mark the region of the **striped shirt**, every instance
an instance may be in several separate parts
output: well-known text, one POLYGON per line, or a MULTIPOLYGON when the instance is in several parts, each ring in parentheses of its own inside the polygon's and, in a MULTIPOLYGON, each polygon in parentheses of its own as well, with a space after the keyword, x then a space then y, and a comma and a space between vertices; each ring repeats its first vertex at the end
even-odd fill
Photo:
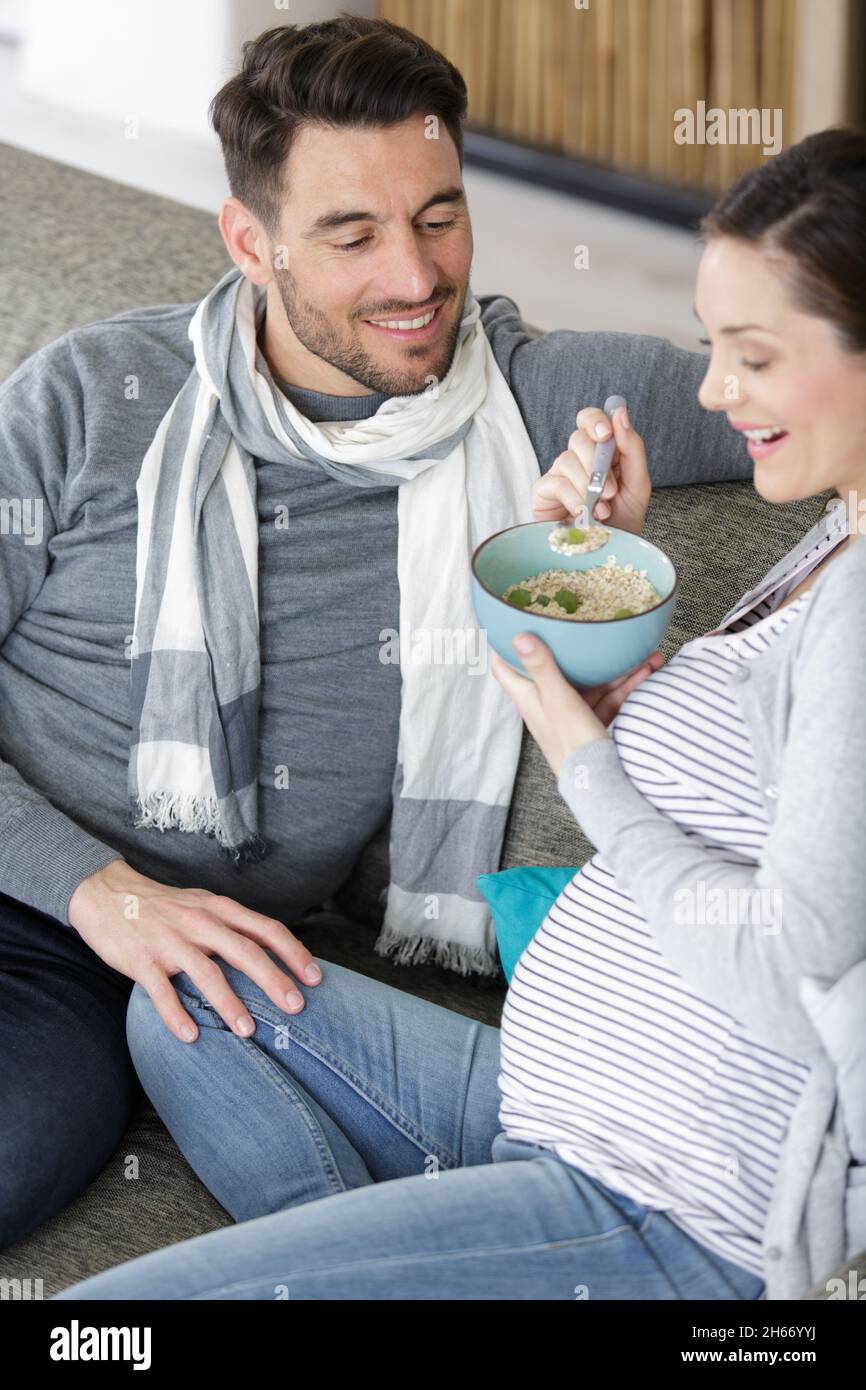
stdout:
MULTIPOLYGON (((762 1240, 781 1144, 810 1067, 756 1042, 735 1018, 693 994, 664 958, 633 898, 621 890, 602 856, 596 853, 561 893, 515 968, 501 1022, 500 1121, 507 1135, 548 1147, 613 1190, 658 1211, 716 1253, 763 1277, 762 1240)), ((668 664, 645 680, 624 702, 609 729, 626 773, 644 797, 720 858, 757 863, 769 826, 747 732, 728 685, 733 669, 759 655, 804 611, 811 590, 780 610, 782 599, 845 537, 844 523, 834 524, 777 576, 769 593, 757 589, 752 607, 732 610, 718 630, 685 644, 668 664)), ((712 904, 696 900, 687 919, 712 922, 712 904)), ((767 910, 756 930, 772 930, 773 904, 767 910)))

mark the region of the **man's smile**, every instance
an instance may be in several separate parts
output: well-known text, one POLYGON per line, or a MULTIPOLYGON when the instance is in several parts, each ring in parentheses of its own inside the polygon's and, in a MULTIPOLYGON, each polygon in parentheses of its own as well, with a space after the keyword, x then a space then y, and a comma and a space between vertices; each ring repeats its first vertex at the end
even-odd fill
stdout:
POLYGON ((397 341, 416 343, 427 341, 436 336, 441 322, 443 305, 441 303, 433 308, 411 316, 403 314, 377 320, 363 319, 364 323, 376 332, 397 341))

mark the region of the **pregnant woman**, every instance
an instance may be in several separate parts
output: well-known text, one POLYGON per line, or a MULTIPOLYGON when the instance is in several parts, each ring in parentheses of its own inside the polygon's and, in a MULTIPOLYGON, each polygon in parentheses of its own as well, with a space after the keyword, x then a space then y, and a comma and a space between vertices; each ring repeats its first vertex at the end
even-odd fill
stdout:
MULTIPOLYGON (((67 1290, 62 1299, 795 1299, 866 1242, 850 1193, 863 1173, 838 1054, 862 1040, 863 1012, 845 1016, 845 985, 866 957, 866 860, 861 839, 866 777, 866 547, 857 536, 866 479, 866 136, 832 131, 811 137, 741 178, 707 218, 696 305, 711 351, 700 401, 744 434, 758 492, 773 504, 835 492, 835 503, 794 551, 710 633, 686 644, 665 667, 658 656, 611 689, 584 697, 567 686, 542 642, 517 638, 527 678, 497 659, 495 669, 559 779, 559 790, 598 852, 562 893, 516 967, 499 1031, 330 964, 301 1014, 288 1019, 238 971, 225 970, 257 1022, 255 1041, 235 1038, 184 974, 175 979, 202 1037, 186 1047, 168 1032, 140 987, 132 995, 129 1038, 143 1083, 193 1166, 239 1224, 142 1258, 67 1290), (832 987, 834 1040, 828 1044, 819 1003, 832 987), (199 1098, 218 1089, 226 1101, 217 1114, 199 1098)), ((640 532, 651 492, 643 445, 622 410, 613 420, 618 452, 598 520, 640 532)), ((535 517, 556 520, 578 509, 603 415, 584 410, 566 452, 535 488, 535 517)))

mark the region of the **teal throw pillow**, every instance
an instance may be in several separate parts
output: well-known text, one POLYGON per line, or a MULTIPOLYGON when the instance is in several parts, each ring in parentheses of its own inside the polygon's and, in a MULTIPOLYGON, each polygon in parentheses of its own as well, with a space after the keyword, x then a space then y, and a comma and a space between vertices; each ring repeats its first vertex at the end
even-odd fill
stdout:
POLYGON ((519 866, 495 873, 477 876, 477 882, 491 909, 503 969, 509 984, 517 961, 535 934, 553 903, 579 870, 575 867, 551 867, 519 866))

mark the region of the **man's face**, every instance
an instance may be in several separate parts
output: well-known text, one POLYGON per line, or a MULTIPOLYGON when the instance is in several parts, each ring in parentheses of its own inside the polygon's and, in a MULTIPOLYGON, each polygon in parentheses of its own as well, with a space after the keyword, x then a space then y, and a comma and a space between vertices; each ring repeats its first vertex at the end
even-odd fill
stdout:
POLYGON ((307 351, 369 389, 393 395, 416 394, 447 374, 454 355, 473 252, 471 225, 455 146, 441 121, 438 139, 425 138, 425 116, 421 112, 394 126, 373 129, 303 126, 292 145, 287 174, 287 197, 278 238, 271 248, 274 282, 288 321, 290 353, 307 351), (421 327, 384 327, 384 322, 408 324, 421 318, 421 327))

